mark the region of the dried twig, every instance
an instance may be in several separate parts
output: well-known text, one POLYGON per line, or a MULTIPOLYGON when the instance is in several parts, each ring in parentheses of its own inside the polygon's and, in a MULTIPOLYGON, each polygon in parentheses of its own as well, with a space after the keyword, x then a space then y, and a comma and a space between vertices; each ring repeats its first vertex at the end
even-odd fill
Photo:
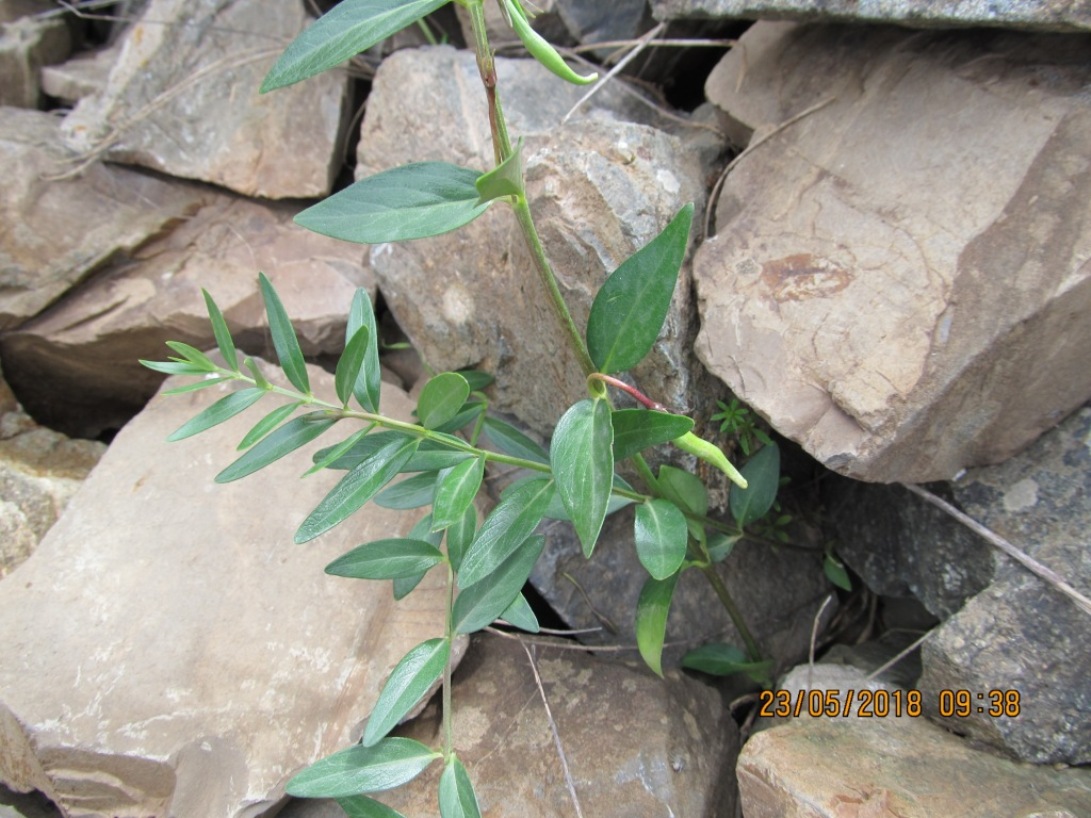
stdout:
POLYGON ((917 485, 902 483, 905 488, 945 512, 1032 572, 1071 598, 1081 610, 1091 616, 1091 599, 1078 591, 1053 570, 1029 556, 1007 540, 941 498, 917 485))
POLYGON ((865 677, 865 681, 870 681, 874 679, 918 648, 929 638, 934 634, 936 629, 933 629, 928 631, 912 643, 882 665, 873 671, 865 677))
POLYGON ((631 61, 646 48, 651 41, 665 30, 667 23, 660 23, 640 38, 637 45, 599 80, 591 88, 572 108, 561 120, 562 125, 566 123, 573 114, 611 79, 615 76, 631 61))
POLYGON ((809 646, 808 663, 807 689, 810 690, 812 685, 814 668, 817 637, 820 623, 823 615, 826 609, 835 598, 835 594, 828 594, 813 619, 812 628, 809 646))

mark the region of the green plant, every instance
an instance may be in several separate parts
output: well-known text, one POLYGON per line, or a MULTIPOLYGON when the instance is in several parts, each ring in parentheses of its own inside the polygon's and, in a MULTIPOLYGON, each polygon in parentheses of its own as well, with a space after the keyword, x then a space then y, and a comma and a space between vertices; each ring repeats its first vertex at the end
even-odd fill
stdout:
MULTIPOLYGON (((396 599, 409 594, 428 570, 438 567, 447 575, 447 632, 412 649, 393 670, 381 693, 359 744, 320 761, 291 779, 286 791, 296 796, 337 798, 351 815, 392 815, 367 795, 408 782, 437 759, 445 763, 438 796, 443 816, 479 815, 470 779, 455 750, 451 727, 451 645, 456 635, 476 632, 499 618, 534 633, 538 624, 521 591, 545 543, 534 531, 544 517, 570 520, 586 555, 590 558, 606 516, 624 505, 635 504, 634 542, 639 560, 648 572, 635 616, 639 651, 650 668, 660 674, 667 615, 678 577, 689 568, 704 573, 744 639, 745 648, 711 644, 688 656, 685 664, 712 673, 746 672, 767 684, 769 667, 714 568, 776 502, 780 453, 770 441, 738 472, 717 447, 693 434, 693 419, 668 411, 616 376, 633 368, 651 350, 664 322, 688 245, 693 207, 684 205, 659 235, 618 267, 595 296, 584 334, 568 311, 535 229, 524 186, 520 146, 511 142, 499 100, 493 56, 485 35, 483 0, 457 0, 470 12, 480 73, 489 103, 496 166, 486 173, 441 162, 414 163, 365 178, 298 215, 297 222, 319 233, 359 243, 382 243, 434 236, 468 224, 496 202, 511 207, 525 237, 546 296, 586 375, 588 394, 560 417, 548 452, 488 412, 488 375, 476 371, 446 372, 432 376, 419 395, 416 424, 392 418, 380 412, 379 337, 369 298, 360 290, 350 306, 344 351, 335 370, 335 396, 313 395, 297 336, 277 293, 265 275, 258 276, 275 352, 289 386, 271 384, 251 357, 241 359, 221 312, 207 291, 205 298, 222 365, 186 343, 168 342, 174 354, 167 362, 142 362, 158 372, 201 377, 177 393, 231 381, 244 387, 213 403, 170 436, 171 441, 187 438, 237 415, 271 394, 286 400, 256 422, 240 444, 243 453, 217 476, 218 483, 241 479, 348 421, 360 424, 346 438, 315 453, 313 469, 343 470, 344 476, 296 530, 295 541, 306 543, 342 523, 369 501, 398 508, 432 507, 409 536, 366 543, 330 563, 326 572, 344 577, 392 581, 396 599), (705 485, 688 471, 664 464, 654 474, 641 452, 668 443, 720 469, 735 485, 729 500, 734 524, 712 519, 705 485), (444 732, 441 750, 387 734, 442 679, 444 732), (532 474, 508 488, 479 528, 474 503, 489 462, 521 467, 532 474), (644 408, 615 409, 609 389, 624 390, 644 408), (629 460, 642 485, 635 489, 614 472, 629 460), (497 452, 480 445, 484 433, 497 452)), ((303 32, 287 49, 262 84, 265 91, 297 82, 340 63, 444 5, 447 0, 345 0, 303 32)), ((501 0, 507 16, 532 55, 565 80, 584 82, 530 27, 517 0, 501 0)))

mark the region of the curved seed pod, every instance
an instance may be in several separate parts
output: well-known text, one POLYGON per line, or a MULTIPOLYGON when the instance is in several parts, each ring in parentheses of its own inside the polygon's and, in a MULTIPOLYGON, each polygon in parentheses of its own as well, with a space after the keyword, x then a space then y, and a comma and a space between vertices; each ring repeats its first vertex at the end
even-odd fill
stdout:
POLYGON ((549 70, 561 78, 574 84, 583 85, 595 82, 598 78, 597 72, 586 76, 578 74, 570 68, 553 46, 532 28, 517 0, 502 0, 511 26, 530 54, 549 70))
POLYGON ((742 475, 727 459, 721 450, 713 444, 700 438, 690 431, 672 441, 675 446, 711 464, 725 473, 730 480, 741 488, 746 489, 748 485, 747 481, 742 475))

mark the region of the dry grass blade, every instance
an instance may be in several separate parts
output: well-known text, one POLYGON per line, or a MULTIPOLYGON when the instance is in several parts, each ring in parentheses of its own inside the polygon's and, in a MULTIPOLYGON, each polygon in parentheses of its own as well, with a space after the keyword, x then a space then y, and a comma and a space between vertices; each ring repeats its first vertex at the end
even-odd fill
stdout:
POLYGON ((660 23, 640 38, 631 51, 612 68, 582 97, 576 103, 562 119, 561 124, 565 124, 573 114, 608 82, 615 76, 632 60, 646 48, 651 41, 666 29, 666 23, 660 23))

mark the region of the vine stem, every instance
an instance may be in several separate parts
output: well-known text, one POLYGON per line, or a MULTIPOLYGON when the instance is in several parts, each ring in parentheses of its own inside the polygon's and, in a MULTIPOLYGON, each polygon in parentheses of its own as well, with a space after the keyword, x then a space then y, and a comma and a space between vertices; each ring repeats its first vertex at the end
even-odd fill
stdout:
POLYGON ((746 645, 748 655, 751 660, 756 662, 762 660, 762 655, 757 643, 747 626, 741 612, 735 603, 728 590, 712 565, 705 565, 701 569, 746 645))

